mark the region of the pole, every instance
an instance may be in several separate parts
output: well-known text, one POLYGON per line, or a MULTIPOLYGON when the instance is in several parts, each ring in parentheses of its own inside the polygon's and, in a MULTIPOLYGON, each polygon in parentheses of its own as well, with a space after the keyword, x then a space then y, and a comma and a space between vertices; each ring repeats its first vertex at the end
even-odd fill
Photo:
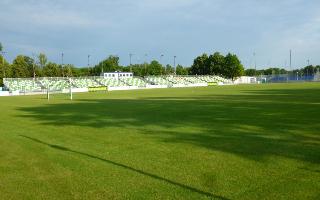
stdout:
POLYGON ((65 76, 64 73, 63 61, 64 53, 61 53, 61 65, 63 78, 65 76))
POLYGON ((33 77, 35 81, 35 57, 34 53, 32 53, 33 59, 33 77))
POLYGON ((62 53, 61 56, 61 63, 63 67, 64 61, 63 63, 64 59, 63 61, 64 57, 64 53, 62 53))
POLYGON ((72 85, 72 80, 70 77, 69 81, 70 87, 70 100, 73 100, 72 85))
MULTIPOLYGON (((290 73, 292 69, 292 52, 290 48, 290 62, 289 64, 290 70, 289 69, 290 73)), ((294 75, 293 74, 293 76, 294 76, 294 75)))
POLYGON ((133 54, 131 53, 129 54, 130 60, 130 72, 132 72, 132 58, 133 54))
POLYGON ((88 77, 90 74, 90 55, 88 55, 88 77))
POLYGON ((175 74, 176 76, 176 56, 174 56, 174 64, 175 74))
POLYGON ((147 71, 147 69, 146 71, 147 63, 147 58, 148 54, 145 54, 145 65, 144 63, 145 67, 144 65, 145 69, 145 76, 147 71))
POLYGON ((48 83, 47 88, 47 99, 49 102, 50 98, 50 93, 49 90, 50 92, 50 87, 48 83))
POLYGON ((2 55, 2 59, 3 69, 3 78, 7 77, 6 76, 5 69, 4 54, 7 52, 2 51, 1 50, 2 55))
MULTIPOLYGON (((162 54, 161 53, 160 59, 160 63, 163 68, 162 59, 164 55, 162 54)), ((165 71, 166 73, 166 69, 165 67, 165 71)), ((162 70, 160 71, 162 72, 162 70)), ((162 75, 162 73, 160 74, 162 75)))
POLYGON ((256 64, 256 53, 254 51, 253 56, 254 54, 254 58, 255 70, 255 78, 256 76, 256 69, 257 71, 256 64))

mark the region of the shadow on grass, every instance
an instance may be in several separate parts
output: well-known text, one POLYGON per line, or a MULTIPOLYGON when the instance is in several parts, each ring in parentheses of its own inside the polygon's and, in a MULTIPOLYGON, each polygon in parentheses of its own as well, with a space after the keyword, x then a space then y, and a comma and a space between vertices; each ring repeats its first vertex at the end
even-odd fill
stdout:
POLYGON ((224 200, 228 200, 227 198, 209 193, 189 186, 161 177, 157 175, 142 171, 143 170, 136 169, 132 167, 119 163, 106 159, 102 158, 82 152, 73 150, 62 146, 47 143, 43 141, 30 137, 22 135, 19 135, 22 137, 31 140, 31 141, 39 143, 55 149, 72 153, 78 154, 84 156, 104 162, 128 170, 138 173, 142 175, 150 177, 167 183, 175 186, 178 187, 203 195, 205 195, 211 198, 219 199, 224 200))
POLYGON ((45 125, 62 126, 83 126, 97 128, 112 127, 134 129, 143 134, 148 134, 164 142, 177 143, 187 143, 212 150, 230 153, 258 161, 262 161, 269 156, 278 156, 313 163, 320 163, 320 136, 319 132, 320 126, 319 116, 320 104, 320 95, 318 89, 278 89, 276 90, 245 90, 242 94, 228 95, 208 95, 198 96, 194 94, 185 94, 185 96, 161 97, 141 97, 137 99, 98 99, 94 100, 86 99, 77 100, 72 103, 58 104, 51 104, 39 107, 24 107, 19 109, 23 113, 18 117, 29 118, 45 125), (184 127, 191 131, 177 129, 177 127, 184 127))

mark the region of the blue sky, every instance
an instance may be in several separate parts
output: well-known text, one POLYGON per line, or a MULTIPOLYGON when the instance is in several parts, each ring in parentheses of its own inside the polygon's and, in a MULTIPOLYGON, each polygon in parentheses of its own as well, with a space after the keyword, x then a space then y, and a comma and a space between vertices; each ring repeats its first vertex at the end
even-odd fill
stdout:
POLYGON ((266 66, 289 66, 289 49, 292 49, 293 55, 292 66, 297 67, 306 65, 308 58, 311 64, 320 64, 320 0, 314 0, 214 0, 93 0, 89 1, 79 0, 0 0, 0 39, 7 53, 5 57, 11 61, 18 54, 32 55, 32 53, 44 52, 51 61, 60 62, 60 56, 63 51, 65 63, 70 63, 79 66, 87 66, 87 55, 91 54, 91 63, 95 64, 109 55, 120 55, 121 64, 129 64, 129 53, 133 53, 132 63, 140 63, 145 60, 160 59, 160 54, 164 55, 162 62, 172 64, 174 55, 177 55, 177 63, 187 66, 192 64, 194 58, 203 53, 211 53, 218 51, 224 53, 231 52, 237 54, 247 69, 254 65, 254 59, 253 52, 256 52, 256 57, 258 68, 262 68, 266 66))

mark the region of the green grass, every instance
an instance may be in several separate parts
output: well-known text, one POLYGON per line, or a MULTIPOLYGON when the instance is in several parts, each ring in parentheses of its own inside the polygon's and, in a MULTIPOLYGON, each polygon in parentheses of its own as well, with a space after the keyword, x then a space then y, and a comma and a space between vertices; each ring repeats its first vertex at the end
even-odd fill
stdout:
POLYGON ((0 199, 164 199, 320 199, 320 83, 306 83, 304 84, 285 84, 251 85, 197 88, 166 89, 75 94, 72 102, 64 95, 53 95, 49 103, 43 96, 0 97, 0 199))

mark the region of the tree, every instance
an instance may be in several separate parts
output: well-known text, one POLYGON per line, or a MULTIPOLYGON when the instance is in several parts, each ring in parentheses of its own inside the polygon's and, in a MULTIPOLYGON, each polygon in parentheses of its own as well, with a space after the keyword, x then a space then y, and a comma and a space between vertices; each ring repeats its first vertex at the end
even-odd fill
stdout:
POLYGON ((14 59, 12 66, 13 77, 21 78, 32 77, 33 75, 33 59, 27 56, 19 55, 14 59))
POLYGON ((316 67, 311 65, 307 66, 302 69, 304 75, 306 75, 310 76, 315 74, 316 72, 316 67))
POLYGON ((58 65, 55 63, 50 62, 46 64, 43 69, 43 75, 47 77, 58 77, 62 75, 62 72, 58 65))
POLYGON ((47 62, 47 58, 45 54, 44 53, 40 53, 38 56, 38 59, 41 69, 45 66, 47 62))
POLYGON ((223 68, 225 61, 225 57, 218 52, 213 53, 215 54, 209 56, 207 64, 208 64, 209 70, 209 74, 214 75, 218 75, 222 74, 223 70, 223 68))
POLYGON ((178 65, 177 64, 176 70, 176 74, 179 75, 188 75, 188 71, 187 68, 182 67, 184 66, 178 65))
POLYGON ((237 56, 230 53, 228 53, 225 58, 225 64, 224 66, 223 75, 228 78, 232 79, 232 81, 236 79, 235 78, 239 77, 244 74, 244 69, 240 61, 237 56))
POLYGON ((3 50, 3 47, 1 41, 0 43, 0 52, 4 51, 3 50))
POLYGON ((121 69, 119 65, 119 58, 120 57, 111 55, 107 58, 99 63, 99 64, 94 67, 94 74, 97 75, 101 74, 103 72, 113 72, 118 70, 121 69))
POLYGON ((245 75, 248 76, 253 76, 258 75, 258 72, 254 69, 246 69, 244 72, 245 75))
POLYGON ((194 61, 192 67, 191 65, 191 70, 192 74, 197 75, 195 74, 201 75, 208 74, 209 70, 208 69, 208 58, 207 54, 202 54, 202 55, 197 57, 194 61))
MULTIPOLYGON (((135 76, 144 76, 146 73, 145 65, 137 64, 133 64, 135 65, 131 65, 132 72, 133 72, 135 76)), ((130 65, 128 68, 130 72, 130 65)))
MULTIPOLYGON (((68 77, 72 77, 77 74, 77 72, 74 66, 74 65, 71 64, 67 64, 62 67, 62 68, 64 76, 68 77)), ((60 72, 59 74, 61 77, 62 73, 62 72, 60 72)))
POLYGON ((165 74, 170 75, 168 74, 173 74, 174 73, 174 69, 171 65, 167 64, 165 68, 165 74))
POLYGON ((1 54, 0 57, 0 86, 4 85, 3 84, 3 78, 10 77, 12 76, 11 71, 10 65, 1 54))
POLYGON ((158 61, 154 60, 148 65, 147 70, 147 74, 150 75, 158 75, 162 74, 163 68, 162 66, 158 61))

